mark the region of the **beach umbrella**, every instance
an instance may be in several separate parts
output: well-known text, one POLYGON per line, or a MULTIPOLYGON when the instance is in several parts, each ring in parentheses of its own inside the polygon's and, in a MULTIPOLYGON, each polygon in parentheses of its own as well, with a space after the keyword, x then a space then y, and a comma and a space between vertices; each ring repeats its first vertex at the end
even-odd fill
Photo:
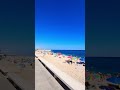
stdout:
POLYGON ((67 58, 72 58, 72 56, 68 56, 67 58))
POLYGON ((58 55, 61 55, 61 53, 58 53, 58 55))
POLYGON ((74 57, 71 59, 75 60, 78 58, 74 57))
POLYGON ((115 84, 120 84, 120 77, 110 77, 112 78, 108 78, 107 81, 115 84))

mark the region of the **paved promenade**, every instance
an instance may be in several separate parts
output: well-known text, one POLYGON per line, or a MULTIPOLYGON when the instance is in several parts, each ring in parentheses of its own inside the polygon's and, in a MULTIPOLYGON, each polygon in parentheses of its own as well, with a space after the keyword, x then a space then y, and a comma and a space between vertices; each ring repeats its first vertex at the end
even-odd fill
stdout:
POLYGON ((62 87, 54 78, 47 70, 36 58, 35 63, 35 90, 64 90, 62 87))

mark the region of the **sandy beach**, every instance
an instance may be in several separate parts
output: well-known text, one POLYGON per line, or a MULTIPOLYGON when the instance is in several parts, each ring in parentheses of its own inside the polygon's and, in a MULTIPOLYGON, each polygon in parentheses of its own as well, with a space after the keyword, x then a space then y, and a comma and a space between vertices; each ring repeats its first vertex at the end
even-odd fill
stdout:
POLYGON ((85 82, 85 68, 82 64, 76 65, 74 62, 72 65, 67 63, 65 63, 65 59, 66 61, 67 57, 62 57, 62 54, 60 57, 62 58, 56 57, 53 55, 47 54, 43 56, 42 52, 41 54, 40 51, 36 51, 37 56, 39 56, 43 58, 53 65, 60 70, 70 76, 74 79, 83 84, 84 86, 85 82))

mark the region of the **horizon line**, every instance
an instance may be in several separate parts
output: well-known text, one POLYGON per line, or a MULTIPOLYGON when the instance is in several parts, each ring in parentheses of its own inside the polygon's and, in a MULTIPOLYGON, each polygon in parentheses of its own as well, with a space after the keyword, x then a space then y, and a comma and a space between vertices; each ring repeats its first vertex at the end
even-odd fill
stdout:
POLYGON ((84 49, 47 49, 35 48, 36 49, 47 50, 86 50, 84 49))

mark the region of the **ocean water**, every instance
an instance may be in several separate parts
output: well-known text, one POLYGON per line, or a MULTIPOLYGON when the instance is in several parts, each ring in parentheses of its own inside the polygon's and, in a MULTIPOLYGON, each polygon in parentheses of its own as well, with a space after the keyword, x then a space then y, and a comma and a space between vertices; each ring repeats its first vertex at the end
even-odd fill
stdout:
POLYGON ((52 50, 52 52, 57 53, 61 53, 66 55, 70 55, 74 56, 81 57, 84 62, 85 60, 85 50, 52 50))
POLYGON ((120 73, 120 57, 86 57, 86 69, 94 72, 111 73, 120 73))

